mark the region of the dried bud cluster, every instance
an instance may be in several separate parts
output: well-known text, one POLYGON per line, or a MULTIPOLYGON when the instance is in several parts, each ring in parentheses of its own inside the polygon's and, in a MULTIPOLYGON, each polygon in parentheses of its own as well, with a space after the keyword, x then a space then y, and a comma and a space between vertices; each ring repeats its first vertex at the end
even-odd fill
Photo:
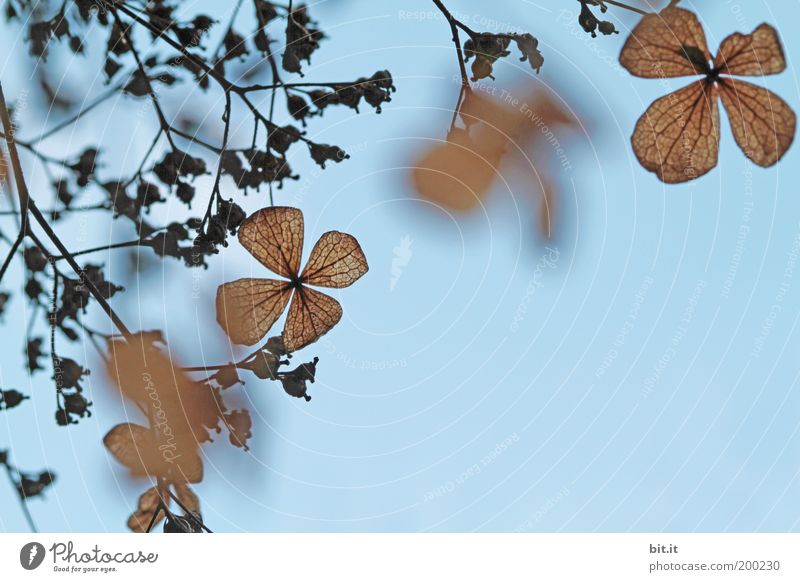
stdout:
POLYGON ((77 424, 78 420, 74 417, 82 418, 86 416, 91 417, 89 407, 93 404, 84 397, 80 380, 91 372, 85 369, 72 359, 59 357, 53 354, 54 377, 58 398, 58 407, 55 413, 56 422, 60 426, 67 426, 71 424, 77 424))
POLYGON ((317 89, 301 93, 294 91, 287 92, 287 107, 292 116, 305 124, 306 117, 321 116, 326 108, 333 105, 343 105, 357 111, 362 98, 380 114, 382 110, 382 104, 391 101, 391 94, 396 91, 390 71, 385 70, 374 73, 370 78, 359 78, 354 83, 332 84, 323 89, 317 89))
POLYGON ((6 450, 0 450, 0 466, 3 466, 7 471, 22 500, 25 501, 29 498, 39 496, 43 493, 45 489, 55 481, 56 475, 51 471, 46 469, 36 473, 28 473, 20 471, 17 467, 11 464, 9 460, 11 454, 6 450))
MULTIPOLYGON (((316 368, 319 358, 315 357, 311 362, 305 363, 290 371, 281 371, 280 368, 289 364, 289 360, 281 357, 292 358, 287 352, 281 336, 274 336, 269 338, 263 348, 259 350, 245 361, 235 364, 231 363, 220 368, 212 377, 218 387, 222 389, 226 389, 239 383, 244 384, 238 374, 237 369, 252 372, 258 379, 280 381, 286 393, 292 396, 310 401, 312 397, 307 394, 307 382, 313 383, 315 379, 316 368)), ((249 435, 250 425, 237 419, 241 424, 243 433, 249 435)), ((235 444, 233 433, 230 441, 235 444)))
POLYGON ((286 46, 282 58, 282 66, 285 71, 302 75, 301 60, 310 63, 311 54, 319 47, 319 41, 325 36, 320 30, 311 26, 313 22, 309 17, 306 6, 298 6, 288 15, 286 31, 286 46))
POLYGON ((472 80, 476 81, 488 77, 493 79, 493 65, 499 59, 510 55, 509 46, 513 40, 521 54, 520 61, 528 61, 531 66, 538 74, 545 60, 538 48, 538 40, 529 33, 519 34, 515 33, 509 34, 499 34, 484 32, 471 37, 465 42, 464 47, 465 60, 469 62, 474 57, 471 67, 472 71, 472 80))
POLYGON ((8 390, 0 390, 0 410, 8 409, 16 407, 24 400, 30 398, 15 390, 12 389, 8 390))
MULTIPOLYGON (((82 385, 90 371, 68 356, 57 341, 106 338, 113 353, 126 353, 118 338, 94 330, 83 324, 88 305, 113 297, 124 289, 106 279, 102 265, 83 263, 82 256, 118 247, 150 247, 158 257, 175 257, 188 267, 202 266, 236 235, 247 216, 237 197, 253 189, 282 187, 286 181, 300 179, 287 162, 292 146, 305 146, 311 159, 321 167, 350 158, 340 146, 309 140, 302 128, 332 105, 358 109, 364 101, 379 114, 396 89, 390 71, 382 70, 351 82, 299 83, 281 79, 282 71, 300 76, 325 37, 303 5, 249 0, 255 15, 254 29, 243 31, 235 10, 216 40, 209 40, 215 20, 206 14, 188 15, 177 0, 154 0, 137 5, 126 2, 86 0, 58 3, 11 0, 4 3, 5 15, 26 28, 30 53, 43 61, 64 40, 74 54, 88 52, 98 31, 103 34, 98 73, 107 81, 106 96, 68 95, 43 67, 37 69, 38 84, 48 103, 79 120, 105 101, 123 95, 140 99, 144 111, 152 111, 159 131, 131 168, 108 176, 113 144, 93 143, 63 154, 45 154, 38 141, 17 141, 46 168, 55 202, 45 214, 55 223, 74 213, 92 210, 108 219, 119 219, 134 231, 131 239, 96 248, 58 249, 66 256, 52 256, 48 241, 19 249, 25 264, 25 294, 38 316, 44 312, 50 332, 48 351, 45 337, 29 337, 23 353, 30 373, 51 367, 57 393, 56 424, 66 427, 92 415, 92 405, 82 385), (205 91, 218 86, 228 99, 221 117, 225 131, 208 131, 201 122, 173 111, 168 96, 188 83, 205 91), (262 91, 286 95, 286 109, 299 123, 278 125, 252 94, 262 91), (231 129, 234 105, 252 113, 252 142, 231 129), (158 212, 177 199, 188 207, 187 215, 164 224, 158 212), (256 73, 227 79, 225 69, 239 60, 256 73), (238 84, 268 70, 272 85, 238 84), (214 174, 214 186, 201 191, 199 177, 214 174), (78 103, 97 103, 75 112, 78 103), (197 207, 206 213, 199 217, 190 214, 197 207), (77 267, 70 254, 81 255, 77 267), (156 50, 144 46, 151 38, 156 50)), ((262 350, 244 362, 221 367, 214 375, 193 379, 161 359, 156 335, 141 334, 141 349, 127 352, 127 357, 108 356, 119 372, 146 352, 151 364, 163 363, 162 375, 147 370, 164 390, 187 396, 176 400, 190 404, 190 414, 159 392, 164 408, 176 407, 169 419, 187 419, 180 436, 188 444, 178 470, 165 467, 160 455, 129 454, 150 451, 157 418, 148 414, 149 426, 117 425, 103 439, 109 451, 135 474, 159 478, 157 486, 146 490, 128 524, 135 531, 145 531, 154 513, 166 516, 164 532, 192 532, 204 529, 197 498, 185 484, 202 480, 202 461, 195 448, 226 428, 231 445, 247 450, 253 427, 249 411, 225 404, 221 391, 243 382, 239 375, 250 372, 257 378, 279 382, 288 395, 308 400, 307 383, 314 382, 318 358, 287 371, 290 358, 281 336, 271 338, 262 350), (168 512, 169 498, 178 500, 184 515, 168 512)), ((15 482, 23 498, 38 495, 54 480, 51 472, 17 474, 15 482)), ((140 385, 127 385, 142 374, 121 374, 117 381, 124 394, 146 408, 140 385)), ((0 390, 0 410, 13 409, 29 397, 15 390, 0 390)), ((0 291, 0 315, 12 296, 0 291)), ((6 179, 5 160, 0 154, 0 180, 6 179)), ((0 464, 7 465, 8 454, 0 450, 0 464)), ((48 136, 72 125, 65 123, 48 136)), ((295 338, 292 350, 302 347, 295 338)))
POLYGON ((607 11, 607 7, 602 0, 579 0, 581 4, 581 10, 578 19, 580 26, 593 37, 597 37, 596 30, 605 35, 618 34, 619 30, 616 30, 615 26, 612 22, 598 19, 588 6, 599 6, 601 12, 604 13, 607 11))

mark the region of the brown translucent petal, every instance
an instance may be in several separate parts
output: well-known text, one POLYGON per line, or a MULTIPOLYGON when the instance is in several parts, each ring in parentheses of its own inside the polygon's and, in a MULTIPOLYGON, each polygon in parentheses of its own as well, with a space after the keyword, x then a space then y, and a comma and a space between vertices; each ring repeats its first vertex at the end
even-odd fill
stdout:
POLYGON ((470 127, 476 124, 481 124, 505 134, 514 134, 519 132, 523 129, 521 125, 522 115, 517 108, 510 107, 502 101, 474 92, 466 94, 459 110, 459 115, 466 126, 470 127))
POLYGON ((693 12, 675 7, 668 7, 660 12, 644 16, 627 38, 620 55, 620 64, 635 76, 650 78, 676 77, 689 75, 704 74, 704 69, 711 60, 702 26, 693 12))
MULTIPOLYGON (((135 533, 145 533, 152 520, 154 514, 159 505, 161 497, 160 493, 157 487, 151 487, 144 492, 139 498, 137 508, 130 516, 127 523, 129 529, 135 533)), ((153 522, 153 527, 164 519, 164 512, 160 510, 158 518, 153 522)), ((169 505, 169 496, 164 499, 166 505, 169 505)))
POLYGON ((285 309, 291 295, 291 288, 288 282, 269 279, 242 278, 222 285, 217 289, 216 304, 217 321, 232 341, 239 344, 252 345, 263 338, 285 309))
POLYGON ((246 219, 239 228, 238 237, 241 244, 260 262, 275 273, 290 279, 296 277, 299 272, 303 246, 304 228, 303 214, 299 209, 288 207, 269 207, 258 211, 246 219))
POLYGON ((161 461, 153 454, 158 451, 153 436, 150 430, 143 426, 132 423, 124 423, 114 426, 103 438, 104 445, 115 458, 129 470, 133 476, 158 475, 161 471, 161 461))
POLYGON ((174 485, 175 493, 177 498, 184 507, 190 512, 200 515, 200 502, 198 497, 188 485, 178 483, 174 485))
POLYGON ((120 433, 135 442, 138 465, 131 467, 124 458, 117 457, 136 474, 145 474, 164 477, 172 481, 196 482, 202 479, 203 467, 198 452, 199 443, 208 439, 207 424, 219 416, 219 406, 213 391, 201 388, 180 369, 169 354, 154 345, 153 334, 140 333, 109 342, 108 374, 123 395, 132 400, 145 411, 150 423, 149 428, 123 429, 116 427, 107 437, 120 433))
POLYGON ((158 440, 154 431, 133 423, 125 423, 114 426, 105 436, 103 440, 105 446, 119 462, 128 468, 133 477, 146 476, 161 477, 174 482, 201 482, 203 475, 203 466, 197 451, 189 446, 186 438, 174 433, 169 423, 165 425, 158 440))
POLYGON ((335 231, 331 231, 323 234, 313 248, 301 278, 304 283, 323 287, 336 288, 343 288, 352 284, 368 271, 368 266, 366 258, 357 240, 351 235, 335 231))
POLYGON ((714 60, 714 65, 721 73, 726 74, 746 76, 760 76, 779 73, 785 70, 786 63, 782 46, 775 29, 767 23, 759 25, 751 34, 734 33, 724 39, 714 60))
MULTIPOLYGON (((507 101, 503 101, 473 92, 466 95, 459 110, 460 116, 465 125, 469 127, 479 125, 483 128, 491 129, 500 136, 490 136, 489 141, 511 142, 520 137, 529 138, 535 141, 542 138, 547 138, 545 127, 550 128, 559 125, 577 127, 579 123, 575 116, 548 92, 538 90, 527 93, 521 98, 515 101, 516 105, 512 107, 507 101)), ((488 149, 485 144, 487 132, 479 136, 484 147, 488 149)), ((508 143, 497 143, 494 147, 508 148, 508 143)))
POLYGON ((327 295, 301 285, 297 290, 292 300, 283 333, 284 344, 288 352, 294 352, 316 341, 338 323, 342 315, 342 308, 336 300, 327 295))
POLYGON ((731 125, 735 140, 747 157, 760 166, 766 167, 777 163, 788 149, 794 138, 796 123, 796 115, 790 106, 774 93, 762 87, 731 78, 722 78, 719 82, 719 92, 731 125))
POLYGON ((202 481, 204 472, 204 466, 197 449, 182 453, 180 459, 172 462, 168 461, 166 467, 167 468, 166 477, 169 481, 175 484, 182 483, 198 483, 202 481))
POLYGON ((715 85, 704 80, 695 82, 684 88, 669 94, 655 101, 638 120, 631 139, 634 152, 642 166, 655 173, 663 181, 669 183, 684 182, 698 177, 708 172, 717 164, 720 134, 717 95, 718 91, 715 85))

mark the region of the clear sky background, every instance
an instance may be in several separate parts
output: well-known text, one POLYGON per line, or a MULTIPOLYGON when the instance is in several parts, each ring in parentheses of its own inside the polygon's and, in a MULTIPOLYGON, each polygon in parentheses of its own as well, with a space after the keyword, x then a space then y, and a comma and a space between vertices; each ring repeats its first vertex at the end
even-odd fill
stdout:
MULTIPOLYGON (((276 383, 252 381, 228 392, 253 413, 254 433, 249 453, 230 447, 224 434, 207 451, 205 481, 197 487, 207 524, 215 531, 789 531, 800 530, 800 463, 798 363, 800 300, 800 211, 797 143, 778 166, 767 170, 750 165, 735 143, 723 113, 719 167, 693 183, 668 187, 637 165, 628 141, 637 118, 654 99, 687 83, 685 79, 661 81, 633 78, 616 66, 616 58, 635 15, 611 9, 622 35, 592 39, 577 28, 576 1, 447 2, 471 28, 498 32, 529 31, 539 38, 546 62, 539 77, 512 57, 495 68, 498 87, 551 89, 590 123, 591 131, 565 143, 570 166, 557 177, 564 195, 559 237, 546 246, 534 235, 533 173, 497 181, 483 208, 464 218, 415 200, 407 175, 417 151, 444 136, 455 97, 457 68, 448 26, 428 1, 326 0, 311 7, 329 37, 306 69, 308 79, 342 82, 389 68, 399 89, 382 114, 332 111, 308 124, 310 138, 344 146, 353 158, 319 173, 301 148, 290 158, 304 179, 277 192, 276 203, 302 207, 306 220, 306 252, 321 233, 335 228, 356 235, 368 256, 371 272, 354 286, 337 293, 345 318, 327 337, 295 356, 299 360, 321 357, 310 403, 288 397, 276 383), (409 262, 392 279, 394 249, 410 238, 409 262)), ((126 415, 102 374, 92 345, 72 345, 66 355, 93 365, 87 387, 95 404, 93 417, 66 429, 53 424, 53 383, 44 372, 30 379, 22 371, 23 328, 29 311, 17 289, 3 326, 0 382, 34 396, 10 413, 0 413, 0 449, 8 447, 23 470, 49 466, 59 475, 56 485, 30 505, 36 522, 45 531, 120 531, 146 484, 132 481, 102 447, 102 436, 126 415)), ((269 276, 235 241, 203 271, 188 271, 169 259, 138 285, 124 251, 92 257, 108 265, 110 279, 129 288, 114 301, 133 328, 165 330, 173 350, 189 365, 230 361, 231 351, 215 321, 213 299, 218 284, 242 276, 269 276)), ((789 66, 783 75, 753 81, 773 89, 796 109, 800 103, 795 63, 800 50, 794 31, 798 2, 696 2, 713 53, 723 37, 768 21, 780 31, 789 66)), ((146 102, 122 97, 47 144, 51 151, 74 151, 101 136, 115 145, 108 168, 145 149, 157 127, 146 102)), ((18 28, 2 24, 0 71, 7 96, 18 99, 34 64, 18 41, 18 28)), ((93 63, 64 54, 48 63, 67 88, 96 96, 103 88, 93 63)), ((60 227, 67 237, 82 237, 82 246, 131 238, 130 226, 87 215, 60 227)), ((218 120, 222 106, 219 90, 200 97, 184 84, 165 101, 166 112, 218 120)), ((0 531, 24 531, 26 526, 9 485, 0 483, 0 531)), ((22 138, 57 122, 32 106, 23 116, 22 138)), ((250 212, 267 204, 264 192, 239 202, 250 212)), ((45 184, 42 170, 31 164, 27 170, 32 184, 45 184)), ((249 126, 241 126, 234 138, 248 140, 249 126)), ((211 183, 199 182, 200 204, 211 183)), ((18 263, 7 279, 21 281, 18 263)), ((95 325, 107 325, 94 310, 95 325)))

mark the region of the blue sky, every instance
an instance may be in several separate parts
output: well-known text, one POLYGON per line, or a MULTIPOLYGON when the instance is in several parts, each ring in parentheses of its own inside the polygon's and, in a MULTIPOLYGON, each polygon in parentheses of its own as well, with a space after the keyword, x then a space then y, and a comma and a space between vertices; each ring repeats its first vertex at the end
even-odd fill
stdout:
MULTIPOLYGON (((532 176, 505 174, 476 213, 462 218, 415 199, 407 175, 417 150, 444 136, 455 97, 456 64, 447 26, 426 0, 400 3, 328 0, 312 7, 329 36, 306 71, 309 79, 347 80, 389 68, 399 89, 382 114, 332 111, 308 124, 310 138, 344 146, 353 158, 318 173, 303 151, 291 160, 305 178, 277 192, 276 202, 301 207, 306 217, 306 252, 321 233, 334 229, 352 233, 360 240, 372 269, 356 286, 334 293, 344 307, 344 320, 328 335, 296 358, 321 357, 311 403, 290 399, 276 384, 252 381, 229 396, 252 410, 255 435, 249 453, 229 447, 223 434, 207 451, 205 482, 197 487, 208 526, 220 531, 789 531, 800 530, 797 348, 800 293, 796 263, 800 245, 800 207, 793 184, 799 177, 796 145, 774 169, 750 165, 733 140, 723 113, 719 167, 697 181, 668 187, 640 167, 630 151, 629 134, 646 105, 669 90, 657 81, 633 78, 616 67, 616 56, 635 17, 615 10, 622 35, 592 39, 577 29, 575 3, 450 1, 449 7, 474 29, 530 31, 539 38, 546 62, 539 77, 512 57, 496 68, 497 86, 548 88, 591 121, 592 131, 568 142, 569 168, 557 176, 564 195, 561 236, 546 246, 533 235, 532 176), (396 247, 406 245, 408 259, 397 275, 391 271, 396 247)), ((51 467, 60 475, 57 485, 30 507, 41 529, 59 531, 119 531, 146 484, 131 481, 102 448, 101 437, 126 416, 104 379, 91 345, 73 346, 68 356, 95 364, 89 383, 95 416, 65 430, 52 423, 52 383, 43 373, 30 379, 19 370, 26 308, 18 295, 5 319, 0 381, 34 396, 13 412, 0 415, 0 448, 9 447, 21 468, 51 467)), ((180 359, 191 365, 228 361, 232 354, 214 319, 213 296, 220 282, 267 272, 234 243, 203 272, 189 272, 168 260, 139 286, 120 250, 96 257, 129 292, 115 300, 131 327, 164 329, 180 359)), ((799 93, 794 64, 799 42, 783 24, 794 21, 797 3, 728 2, 699 6, 712 54, 724 36, 768 21, 780 31, 789 65, 782 75, 753 81, 773 89, 797 109, 799 93)), ((146 147, 156 128, 146 104, 125 99, 110 105, 47 147, 71 149, 113 133, 116 164, 146 147)), ((15 98, 30 75, 31 63, 3 24, 1 70, 5 93, 15 98)), ((83 245, 131 238, 124 224, 91 221, 62 226, 64 235, 82 237, 83 245)), ((184 87, 166 102, 167 111, 219 118, 220 93, 201 98, 184 87)), ((0 483, 0 530, 26 529, 9 486, 0 483)), ((86 63, 64 57, 56 66, 69 87, 86 63)), ((52 121, 31 110, 23 136, 52 121)), ((241 203, 251 212, 266 204, 265 196, 253 194, 241 203)), ((31 166, 29 180, 42 185, 42 170, 31 166)), ((91 95, 102 90, 100 78, 93 80, 91 95)), ((673 90, 687 83, 668 79, 673 90)))

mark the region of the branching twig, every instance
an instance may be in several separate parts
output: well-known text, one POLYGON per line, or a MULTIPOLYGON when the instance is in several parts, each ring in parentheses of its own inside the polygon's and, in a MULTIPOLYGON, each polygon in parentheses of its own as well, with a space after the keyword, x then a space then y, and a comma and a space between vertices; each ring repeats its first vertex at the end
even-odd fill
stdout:
POLYGON ((1 83, 0 84, 0 115, 5 132, 6 141, 16 182, 21 211, 21 225, 20 232, 24 237, 28 232, 28 214, 32 216, 58 250, 64 257, 69 265, 101 306, 121 333, 126 336, 130 335, 130 331, 111 307, 92 281, 88 278, 83 270, 51 227, 34 202, 29 196, 28 190, 24 178, 14 136, 14 129, 11 121, 1 83))

